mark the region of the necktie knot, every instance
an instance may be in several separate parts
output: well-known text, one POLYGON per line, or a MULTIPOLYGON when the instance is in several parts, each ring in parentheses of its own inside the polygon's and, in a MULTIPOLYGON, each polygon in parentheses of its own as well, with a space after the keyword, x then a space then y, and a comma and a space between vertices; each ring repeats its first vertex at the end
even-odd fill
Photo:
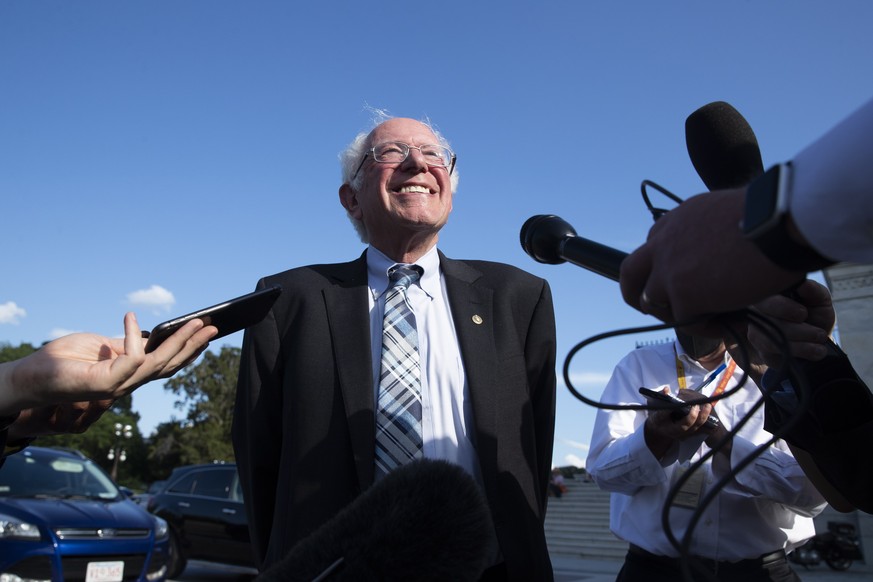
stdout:
POLYGON ((388 270, 389 284, 389 288, 400 287, 405 291, 408 287, 418 281, 423 274, 423 270, 419 265, 411 264, 396 264, 388 270))

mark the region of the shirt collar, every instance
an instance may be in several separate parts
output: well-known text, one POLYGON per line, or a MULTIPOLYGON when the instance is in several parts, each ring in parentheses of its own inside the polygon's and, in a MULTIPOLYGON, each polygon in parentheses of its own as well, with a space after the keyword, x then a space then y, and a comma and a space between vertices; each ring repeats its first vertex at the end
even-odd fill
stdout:
MULTIPOLYGON (((397 263, 374 247, 368 246, 366 256, 368 275, 368 285, 374 299, 379 298, 388 288, 388 269, 397 263)), ((423 275, 416 284, 432 299, 438 294, 440 283, 439 258, 436 245, 414 263, 423 269, 423 275)))
MULTIPOLYGON (((703 366, 690 356, 684 349, 679 341, 674 339, 673 344, 676 356, 685 363, 689 363, 701 368, 703 368, 703 366)), ((726 349, 723 358, 725 364, 730 363, 732 358, 726 349)))

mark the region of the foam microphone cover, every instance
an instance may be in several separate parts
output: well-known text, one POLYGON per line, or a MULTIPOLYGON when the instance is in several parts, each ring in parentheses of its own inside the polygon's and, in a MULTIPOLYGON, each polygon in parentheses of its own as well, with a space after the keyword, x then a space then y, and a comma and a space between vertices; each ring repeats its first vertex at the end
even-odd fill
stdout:
POLYGON ((706 105, 693 112, 686 120, 685 126, 687 150, 697 172, 710 191, 737 188, 744 186, 763 173, 764 169, 759 146, 755 134, 746 119, 731 105, 720 100, 706 105))
POLYGON ((490 514, 479 486, 461 467, 444 461, 423 459, 405 465, 389 473, 323 526, 294 546, 286 556, 258 577, 258 582, 311 581, 331 570, 324 580, 357 582, 380 581, 477 581, 488 564, 490 542, 494 535, 490 514), (335 570, 329 567, 341 559, 335 570))

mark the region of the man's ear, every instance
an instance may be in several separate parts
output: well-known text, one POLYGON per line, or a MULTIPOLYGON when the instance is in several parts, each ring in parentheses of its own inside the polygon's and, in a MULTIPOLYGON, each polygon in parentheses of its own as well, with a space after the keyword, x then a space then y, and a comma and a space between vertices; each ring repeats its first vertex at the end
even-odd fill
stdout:
POLYGON ((360 206, 357 197, 358 193, 352 186, 345 182, 339 189, 339 196, 341 204, 347 211, 351 217, 360 220, 361 216, 360 206))

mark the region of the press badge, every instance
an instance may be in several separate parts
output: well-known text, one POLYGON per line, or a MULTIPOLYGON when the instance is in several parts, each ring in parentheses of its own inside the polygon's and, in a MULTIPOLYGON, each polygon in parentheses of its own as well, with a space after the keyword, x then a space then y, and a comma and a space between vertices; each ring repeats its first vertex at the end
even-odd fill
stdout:
MULTIPOLYGON (((696 509, 702 496, 705 483, 705 467, 699 467, 691 473, 676 494, 674 498, 674 505, 691 509, 696 509)), ((690 462, 679 465, 674 473, 673 480, 674 486, 691 468, 690 462)))

